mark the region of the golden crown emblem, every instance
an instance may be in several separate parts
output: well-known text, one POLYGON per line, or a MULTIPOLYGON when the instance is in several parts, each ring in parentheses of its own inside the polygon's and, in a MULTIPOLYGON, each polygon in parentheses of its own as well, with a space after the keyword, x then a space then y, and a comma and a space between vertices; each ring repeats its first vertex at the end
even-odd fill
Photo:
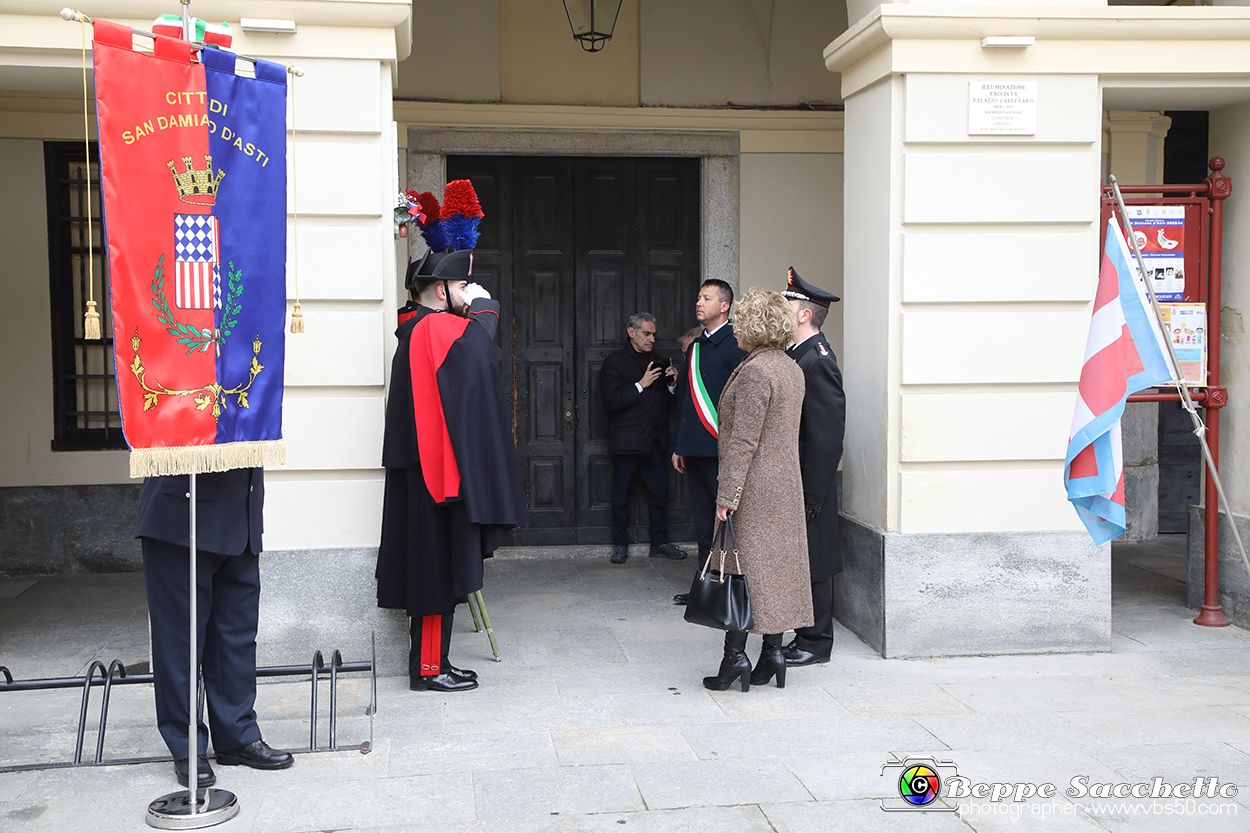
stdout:
POLYGON ((186 170, 181 173, 177 172, 173 159, 167 162, 177 188, 180 200, 195 205, 214 205, 218 187, 225 174, 224 170, 218 169, 215 179, 212 175, 212 155, 205 155, 205 169, 194 169, 191 157, 182 157, 182 163, 186 170))

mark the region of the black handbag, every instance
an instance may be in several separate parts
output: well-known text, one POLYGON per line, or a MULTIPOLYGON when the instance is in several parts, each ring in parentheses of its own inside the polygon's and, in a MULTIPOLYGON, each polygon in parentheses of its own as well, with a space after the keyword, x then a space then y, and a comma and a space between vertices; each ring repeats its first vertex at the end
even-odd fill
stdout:
POLYGON ((719 525, 713 537, 713 548, 703 568, 692 583, 684 615, 685 621, 719 630, 748 631, 754 626, 747 581, 738 562, 738 550, 731 516, 719 525), (725 560, 731 545, 738 574, 725 574, 725 560), (719 554, 719 569, 710 569, 712 562, 719 554))

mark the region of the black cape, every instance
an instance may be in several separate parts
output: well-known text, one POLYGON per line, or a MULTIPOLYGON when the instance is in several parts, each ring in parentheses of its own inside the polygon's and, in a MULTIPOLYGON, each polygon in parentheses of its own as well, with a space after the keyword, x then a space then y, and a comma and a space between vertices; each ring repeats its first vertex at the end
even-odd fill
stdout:
POLYGON ((836 472, 843 449, 845 422, 845 398, 840 370, 824 335, 819 333, 788 351, 804 372, 806 388, 802 410, 799 439, 800 466, 804 492, 825 498, 821 512, 815 520, 807 524, 807 532, 811 581, 815 583, 829 579, 843 570, 840 552, 838 503, 836 491, 836 472))
MULTIPOLYGON (((501 375, 493 341, 499 311, 497 302, 476 300, 463 334, 452 343, 435 375, 445 424, 460 476, 460 492, 439 504, 431 495, 420 463, 410 351, 413 333, 429 315, 447 315, 421 306, 400 324, 387 407, 382 459, 386 472, 381 541, 376 572, 379 607, 405 610, 412 617, 449 612, 467 595, 483 587, 483 559, 491 556, 512 528, 529 522, 501 375)), ((419 392, 418 404, 429 402, 429 392, 419 392)))

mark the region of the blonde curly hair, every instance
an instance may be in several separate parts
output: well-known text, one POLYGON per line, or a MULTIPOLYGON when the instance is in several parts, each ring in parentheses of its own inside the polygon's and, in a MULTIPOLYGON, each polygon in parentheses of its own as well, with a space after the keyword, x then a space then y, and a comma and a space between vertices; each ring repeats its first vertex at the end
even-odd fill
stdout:
POLYGON ((735 333, 746 344, 753 347, 774 347, 785 349, 794 343, 797 327, 797 321, 788 300, 778 292, 753 287, 735 303, 733 328, 735 333))

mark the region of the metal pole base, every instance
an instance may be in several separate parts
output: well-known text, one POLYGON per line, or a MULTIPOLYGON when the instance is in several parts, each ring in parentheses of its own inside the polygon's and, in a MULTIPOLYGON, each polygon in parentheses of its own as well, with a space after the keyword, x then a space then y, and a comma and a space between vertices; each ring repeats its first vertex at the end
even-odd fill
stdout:
POLYGON ((1194 624, 1210 627, 1225 627, 1230 625, 1230 622, 1222 611, 1222 606, 1217 605, 1213 606, 1204 604, 1202 607, 1202 612, 1193 620, 1194 624))
POLYGON ((193 808, 189 799, 189 790, 183 790, 167 794, 150 803, 146 819, 148 826, 166 830, 189 830, 215 826, 231 819, 238 814, 240 807, 235 794, 229 791, 215 788, 197 789, 197 806, 193 808))

